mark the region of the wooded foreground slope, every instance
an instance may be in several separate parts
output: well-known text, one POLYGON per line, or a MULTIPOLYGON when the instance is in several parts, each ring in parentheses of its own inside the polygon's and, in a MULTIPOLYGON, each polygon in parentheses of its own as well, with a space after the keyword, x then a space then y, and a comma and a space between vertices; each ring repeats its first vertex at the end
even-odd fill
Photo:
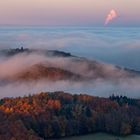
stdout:
POLYGON ((91 133, 100 132, 105 132, 117 135, 140 134, 140 100, 132 99, 126 97, 120 96, 116 96, 112 95, 111 97, 107 98, 102 98, 86 95, 80 94, 82 95, 72 95, 67 93, 61 92, 56 92, 52 93, 43 93, 31 95, 25 97, 11 98, 0 99, 0 140, 39 140, 51 138, 58 138, 67 136, 80 135, 91 133))

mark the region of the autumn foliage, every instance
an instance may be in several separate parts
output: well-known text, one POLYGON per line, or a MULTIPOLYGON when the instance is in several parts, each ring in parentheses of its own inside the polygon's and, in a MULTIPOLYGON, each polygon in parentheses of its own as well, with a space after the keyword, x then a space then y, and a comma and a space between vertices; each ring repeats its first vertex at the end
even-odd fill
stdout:
POLYGON ((113 95, 109 98, 102 98, 86 95, 72 95, 67 93, 61 92, 56 92, 52 93, 43 93, 21 97, 0 99, 0 139, 5 140, 41 140, 51 138, 58 138, 68 136, 79 135, 98 132, 105 132, 114 134, 119 135, 126 135, 134 133, 135 134, 140 134, 140 100, 130 99, 126 97, 120 96, 115 96, 113 95))

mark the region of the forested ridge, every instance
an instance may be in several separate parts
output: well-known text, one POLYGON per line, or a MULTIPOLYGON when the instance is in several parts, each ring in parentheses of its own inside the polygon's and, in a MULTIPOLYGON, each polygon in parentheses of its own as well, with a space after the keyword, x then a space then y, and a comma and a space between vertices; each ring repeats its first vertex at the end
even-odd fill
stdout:
POLYGON ((101 132, 105 132, 118 135, 140 134, 140 100, 128 98, 124 96, 117 96, 113 95, 108 98, 101 98, 87 95, 83 94, 77 95, 76 94, 72 95, 68 93, 60 92, 52 92, 54 93, 46 92, 41 92, 43 93, 31 95, 23 97, 11 98, 5 98, 0 100, 0 139, 3 140, 46 140, 49 138, 57 138, 76 135, 81 135, 91 133, 101 132))

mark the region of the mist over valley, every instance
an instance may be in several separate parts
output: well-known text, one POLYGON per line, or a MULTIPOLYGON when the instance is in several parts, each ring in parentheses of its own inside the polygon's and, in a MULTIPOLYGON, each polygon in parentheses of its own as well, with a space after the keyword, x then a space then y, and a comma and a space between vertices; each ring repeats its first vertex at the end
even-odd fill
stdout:
POLYGON ((20 47, 22 48, 8 49, 2 49, 0 52, 0 81, 1 97, 22 96, 39 92, 44 91, 64 91, 73 93, 84 93, 97 96, 106 97, 112 94, 126 95, 130 97, 139 97, 139 90, 140 72, 132 69, 124 68, 115 65, 104 63, 100 61, 87 59, 87 58, 76 56, 68 52, 60 51, 56 50, 36 49, 32 49, 26 48, 20 47), (131 88, 129 87, 131 83, 131 88))

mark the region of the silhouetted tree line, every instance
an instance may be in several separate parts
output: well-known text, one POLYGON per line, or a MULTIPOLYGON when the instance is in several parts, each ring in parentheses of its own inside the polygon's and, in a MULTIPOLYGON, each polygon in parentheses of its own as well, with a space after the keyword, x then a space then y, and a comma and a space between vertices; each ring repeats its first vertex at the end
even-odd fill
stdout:
POLYGON ((24 96, 26 97, 10 98, 5 98, 0 100, 0 139, 5 140, 41 140, 51 138, 58 138, 68 136, 79 135, 98 132, 105 132, 117 135, 140 134, 140 100, 132 99, 128 98, 124 96, 115 96, 113 95, 108 98, 102 98, 86 95, 72 95, 67 93, 61 92, 55 92, 53 93, 42 93, 34 95, 24 96))

